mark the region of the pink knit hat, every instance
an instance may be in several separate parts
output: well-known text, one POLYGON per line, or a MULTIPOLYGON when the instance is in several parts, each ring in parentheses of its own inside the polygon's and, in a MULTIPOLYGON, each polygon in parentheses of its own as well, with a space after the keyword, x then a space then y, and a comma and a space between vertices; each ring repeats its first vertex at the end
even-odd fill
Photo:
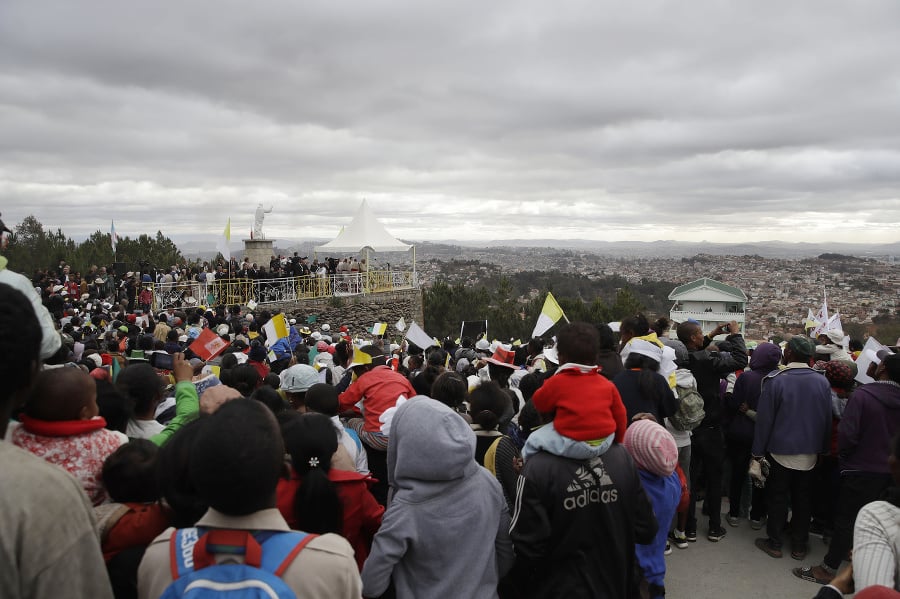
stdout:
POLYGON ((634 460, 638 468, 659 476, 669 476, 674 472, 678 459, 678 449, 673 436, 667 429, 651 420, 639 420, 628 427, 624 439, 624 446, 634 460))

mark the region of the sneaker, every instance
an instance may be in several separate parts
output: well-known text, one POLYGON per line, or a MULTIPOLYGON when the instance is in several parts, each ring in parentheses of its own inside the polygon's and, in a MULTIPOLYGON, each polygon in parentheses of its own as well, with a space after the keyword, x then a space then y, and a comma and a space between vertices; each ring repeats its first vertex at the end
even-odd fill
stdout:
POLYGON ((741 520, 739 516, 733 516, 729 514, 726 515, 726 520, 728 524, 732 527, 736 527, 739 526, 741 520))
POLYGON ((664 552, 664 555, 668 555, 672 553, 672 549, 671 544, 667 541, 664 552))
POLYGON ((726 536, 726 531, 723 527, 719 526, 718 528, 711 528, 708 533, 708 540, 712 542, 718 542, 726 536))
POLYGON ((759 530, 763 528, 766 518, 764 517, 760 519, 750 519, 750 527, 754 530, 759 530))
POLYGON ((696 531, 690 531, 690 530, 685 532, 685 538, 687 542, 696 542, 697 540, 697 535, 696 531))
POLYGON ((668 538, 669 542, 679 549, 684 549, 688 547, 688 540, 684 532, 676 530, 674 530, 669 533, 668 538))

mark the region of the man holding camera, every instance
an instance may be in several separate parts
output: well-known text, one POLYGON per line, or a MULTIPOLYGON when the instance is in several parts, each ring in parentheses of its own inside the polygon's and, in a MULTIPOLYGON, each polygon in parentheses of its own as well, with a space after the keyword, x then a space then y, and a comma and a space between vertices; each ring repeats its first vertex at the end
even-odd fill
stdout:
POLYGON ((688 348, 689 358, 687 366, 695 378, 698 392, 703 396, 705 417, 692 432, 691 443, 691 497, 686 528, 687 540, 693 542, 697 539, 696 496, 702 475, 701 468, 705 471, 705 493, 704 506, 709 518, 708 540, 715 542, 720 540, 727 534, 721 523, 722 469, 724 458, 724 441, 722 429, 722 413, 720 397, 720 381, 730 373, 741 370, 747 366, 748 358, 745 343, 740 331, 740 325, 735 321, 720 325, 708 335, 704 335, 699 323, 688 321, 680 324, 677 329, 677 337, 688 348), (721 350, 729 350, 712 352, 707 349, 713 338, 724 333, 728 334, 721 350))

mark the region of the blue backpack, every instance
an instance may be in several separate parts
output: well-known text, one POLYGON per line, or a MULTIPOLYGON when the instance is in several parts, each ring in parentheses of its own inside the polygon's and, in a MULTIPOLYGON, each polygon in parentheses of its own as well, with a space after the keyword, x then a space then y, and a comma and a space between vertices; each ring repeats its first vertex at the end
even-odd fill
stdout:
POLYGON ((174 575, 173 581, 164 592, 160 599, 190 598, 195 599, 218 598, 225 597, 247 599, 276 597, 286 599, 295 599, 296 595, 280 577, 306 545, 318 535, 299 532, 255 532, 239 530, 187 528, 177 530, 172 536, 170 542, 171 567, 174 575), (245 563, 216 564, 214 554, 225 554, 244 555, 245 563))

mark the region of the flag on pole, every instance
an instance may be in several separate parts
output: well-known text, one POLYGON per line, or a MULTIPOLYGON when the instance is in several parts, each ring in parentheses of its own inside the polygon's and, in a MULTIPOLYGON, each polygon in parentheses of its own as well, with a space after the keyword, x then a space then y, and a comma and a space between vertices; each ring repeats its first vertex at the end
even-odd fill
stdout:
POLYGON ((231 232, 230 217, 228 219, 222 236, 217 243, 216 248, 222 255, 226 261, 230 261, 231 257, 229 245, 231 236, 231 232))
POLYGON ((811 333, 810 336, 814 338, 831 330, 839 330, 843 331, 842 325, 839 312, 836 312, 827 319, 827 320, 816 323, 816 326, 811 333))
POLYGON ((820 326, 828 322, 829 318, 828 310, 827 305, 827 299, 823 301, 822 306, 819 311, 815 316, 815 320, 819 323, 820 326))
POLYGON ((394 326, 399 332, 403 332, 406 328, 405 318, 401 317, 400 318, 395 324, 394 326))
POLYGON ((552 293, 548 292, 542 309, 532 334, 532 337, 537 337, 543 334, 562 318, 566 318, 563 311, 555 299, 552 293))
POLYGON ((430 336, 420 327, 414 322, 412 322, 407 330, 405 338, 419 347, 425 349, 435 344, 435 340, 430 336))
POLYGON ((804 324, 804 328, 808 330, 810 329, 814 329, 818 323, 813 313, 811 308, 809 308, 807 316, 804 324))
POLYGON ((229 343, 224 340, 210 329, 204 329, 198 337, 189 345, 189 349, 204 361, 210 360, 228 347, 229 343))
POLYGON ((381 336, 385 334, 387 327, 387 323, 376 322, 372 327, 369 332, 374 335, 381 336))
POLYGON ((111 227, 110 231, 111 243, 111 248, 114 254, 116 250, 118 240, 118 236, 115 230, 114 224, 114 220, 111 220, 111 227))
POLYGON ((283 338, 289 337, 289 329, 283 313, 275 314, 262 328, 266 335, 266 346, 269 347, 273 346, 277 341, 283 338))

